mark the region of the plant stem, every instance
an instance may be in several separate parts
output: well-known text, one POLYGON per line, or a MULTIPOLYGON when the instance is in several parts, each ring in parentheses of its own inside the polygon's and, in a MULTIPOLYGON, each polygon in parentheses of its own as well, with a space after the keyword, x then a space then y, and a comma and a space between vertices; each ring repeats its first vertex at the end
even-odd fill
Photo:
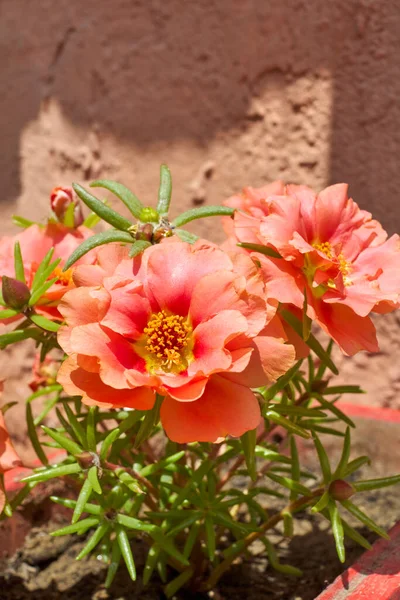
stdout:
POLYGON ((244 546, 241 545, 238 550, 232 554, 218 565, 211 574, 207 581, 203 584, 202 589, 204 591, 208 591, 212 589, 220 578, 228 569, 237 556, 246 548, 256 540, 263 536, 265 532, 275 526, 283 519, 285 514, 289 513, 292 514, 304 508, 317 497, 322 495, 325 490, 322 486, 310 492, 310 496, 304 496, 289 504, 279 512, 273 516, 261 526, 257 532, 252 532, 244 538, 244 546))
MULTIPOLYGON (((134 470, 126 467, 123 467, 125 471, 145 487, 149 493, 147 501, 149 508, 154 511, 158 511, 158 500, 159 498, 157 490, 149 480, 142 476, 134 470)), ((120 469, 121 467, 120 465, 116 465, 107 461, 104 463, 104 467, 108 469, 113 470, 120 469)))

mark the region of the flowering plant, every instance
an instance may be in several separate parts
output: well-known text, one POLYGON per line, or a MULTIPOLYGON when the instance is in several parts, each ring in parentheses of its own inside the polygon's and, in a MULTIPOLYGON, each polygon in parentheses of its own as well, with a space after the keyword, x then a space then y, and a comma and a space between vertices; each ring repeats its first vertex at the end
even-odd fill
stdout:
POLYGON ((88 536, 78 560, 95 550, 109 564, 106 585, 110 586, 122 559, 132 579, 137 577, 130 541, 137 535, 149 548, 142 578, 146 584, 157 570, 170 598, 184 585, 196 590, 211 590, 225 571, 256 540, 262 541, 271 566, 285 574, 300 574, 295 566, 282 564, 268 533, 280 523, 283 535, 292 536, 295 513, 307 509, 330 520, 339 559, 345 561, 344 536, 368 549, 369 543, 346 519, 346 512, 383 537, 387 534, 350 499, 358 493, 400 482, 400 476, 359 481, 356 471, 370 459, 364 456, 350 459, 352 421, 335 403, 342 393, 361 393, 357 385, 331 385, 331 377, 338 372, 331 355, 334 343, 347 355, 378 349, 371 313, 387 313, 400 304, 399 236, 387 237, 380 224, 348 198, 346 185, 330 186, 317 195, 305 186, 284 186, 280 181, 260 189, 247 188, 221 205, 190 210, 170 221, 171 177, 167 166, 162 166, 157 208, 145 207, 131 191, 115 181, 99 180, 90 185, 108 190, 123 202, 132 215, 127 219, 79 185, 52 190, 51 215, 46 226, 15 218, 23 233, 0 241, 0 274, 2 281, 0 324, 8 327, 0 336, 0 348, 31 338, 38 349, 30 385, 33 393, 26 400, 27 426, 32 445, 42 465, 24 479, 24 487, 14 496, 7 499, 2 474, 19 463, 0 413, 0 518, 10 517, 36 484, 60 477, 74 492, 74 498, 51 497, 53 501, 72 510, 71 524, 53 532, 54 537, 75 533, 88 536), (196 236, 182 228, 193 219, 221 215, 228 240, 220 247, 196 236), (320 474, 310 473, 302 467, 301 438, 312 440, 320 463, 320 474), (344 441, 338 465, 331 465, 323 441, 332 434, 344 441), (330 338, 325 349, 311 327, 320 327, 330 338), (92 229, 100 219, 112 226, 95 234, 92 229), (58 418, 58 427, 45 426, 50 413, 58 418), (85 220, 80 201, 92 211, 85 220), (55 464, 49 448, 57 448, 55 464))

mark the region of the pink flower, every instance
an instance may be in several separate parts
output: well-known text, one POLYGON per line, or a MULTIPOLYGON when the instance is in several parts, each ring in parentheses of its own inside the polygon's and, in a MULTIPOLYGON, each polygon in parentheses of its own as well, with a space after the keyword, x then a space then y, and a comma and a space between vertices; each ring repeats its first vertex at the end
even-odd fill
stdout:
MULTIPOLYGON (((14 449, 8 432, 5 423, 3 414, 0 409, 0 515, 2 512, 6 502, 6 498, 2 476, 6 472, 22 464, 20 459, 14 449)), ((3 381, 0 381, 0 392, 3 392, 3 381)))
MULTIPOLYGON (((14 246, 17 240, 20 244, 25 272, 25 276, 28 287, 32 284, 37 268, 49 250, 54 247, 53 261, 60 257, 61 261, 50 278, 58 277, 57 281, 52 285, 42 298, 36 308, 40 312, 51 318, 60 318, 57 308, 58 302, 65 292, 74 286, 72 278, 73 268, 63 273, 63 266, 70 255, 82 242, 93 234, 88 228, 82 227, 75 229, 68 228, 59 223, 50 223, 43 227, 32 225, 14 237, 3 237, 0 241, 0 277, 5 276, 14 277, 14 246)), ((96 254, 92 251, 80 259, 79 263, 89 263, 94 262, 96 254)))
POLYGON ((266 304, 263 284, 258 269, 248 256, 238 253, 230 256, 213 245, 200 241, 193 246, 171 238, 165 242, 147 249, 140 259, 127 259, 124 251, 119 255, 115 246, 101 249, 98 256, 99 265, 77 267, 73 279, 82 286, 68 292, 61 301, 59 308, 66 321, 66 326, 59 331, 59 343, 69 356, 60 369, 58 380, 69 394, 82 395, 84 402, 112 406, 126 406, 146 410, 153 406, 155 392, 165 397, 161 409, 161 420, 168 437, 177 442, 214 441, 227 435, 239 436, 258 425, 261 412, 256 397, 250 388, 264 385, 282 375, 294 362, 294 348, 284 344, 284 332, 274 317, 275 308, 266 304))
POLYGON ((288 303, 302 309, 306 291, 308 306, 308 315, 317 322, 339 345, 345 353, 351 355, 362 349, 373 351, 378 351, 375 328, 368 315, 372 312, 387 312, 399 306, 400 272, 398 268, 400 256, 400 236, 394 235, 389 239, 379 223, 347 196, 347 184, 338 184, 327 188, 317 195, 310 189, 304 186, 286 186, 284 195, 270 196, 266 201, 268 208, 264 216, 250 222, 250 215, 239 211, 235 213, 234 228, 236 240, 266 245, 277 251, 283 258, 277 259, 256 254, 262 265, 268 295, 283 303, 288 303))

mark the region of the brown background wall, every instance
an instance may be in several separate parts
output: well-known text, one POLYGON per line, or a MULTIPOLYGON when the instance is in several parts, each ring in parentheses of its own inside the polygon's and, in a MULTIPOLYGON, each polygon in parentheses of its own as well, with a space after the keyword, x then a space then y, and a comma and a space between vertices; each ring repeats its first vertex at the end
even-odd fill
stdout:
MULTIPOLYGON (((400 34, 400 0, 112 0, 1 0, 0 5, 0 121, 1 233, 11 231, 10 214, 19 213, 37 219, 45 216, 50 188, 73 181, 86 182, 99 176, 119 180, 132 188, 145 203, 154 203, 160 162, 167 161, 173 173, 175 211, 206 203, 217 203, 246 184, 257 186, 277 178, 308 184, 318 189, 331 182, 348 181, 354 198, 383 222, 390 233, 400 230, 400 211, 397 192, 400 187, 400 34)), ((381 324, 382 354, 374 359, 361 355, 344 365, 346 376, 353 372, 370 389, 368 400, 393 405, 400 392, 400 368, 399 317, 392 315, 381 324)), ((204 223, 197 231, 216 240, 223 239, 215 223, 211 232, 204 223)))

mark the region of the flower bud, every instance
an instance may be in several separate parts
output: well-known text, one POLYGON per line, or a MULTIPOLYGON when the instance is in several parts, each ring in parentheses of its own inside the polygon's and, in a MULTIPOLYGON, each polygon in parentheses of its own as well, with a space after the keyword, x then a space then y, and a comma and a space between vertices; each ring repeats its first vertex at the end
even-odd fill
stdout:
POLYGON ((27 307, 31 295, 28 286, 23 282, 16 279, 4 276, 2 278, 2 293, 5 304, 10 308, 20 311, 27 307))
POLYGON ((50 195, 50 202, 52 210, 60 222, 67 225, 65 222, 66 213, 72 203, 74 207, 73 212, 73 227, 79 227, 83 222, 83 215, 79 201, 79 199, 74 199, 73 189, 70 187, 62 187, 60 186, 53 189, 50 195))
POLYGON ((146 223, 146 224, 139 227, 135 237, 136 237, 136 240, 143 240, 151 242, 153 234, 154 228, 150 223, 146 223))
POLYGON ((346 500, 350 498, 354 495, 356 491, 354 487, 349 483, 343 480, 338 479, 332 482, 329 487, 329 493, 332 498, 339 501, 346 500))
POLYGON ((158 222, 159 220, 159 214, 154 208, 150 207, 144 207, 141 211, 140 216, 140 220, 143 222, 158 222))

